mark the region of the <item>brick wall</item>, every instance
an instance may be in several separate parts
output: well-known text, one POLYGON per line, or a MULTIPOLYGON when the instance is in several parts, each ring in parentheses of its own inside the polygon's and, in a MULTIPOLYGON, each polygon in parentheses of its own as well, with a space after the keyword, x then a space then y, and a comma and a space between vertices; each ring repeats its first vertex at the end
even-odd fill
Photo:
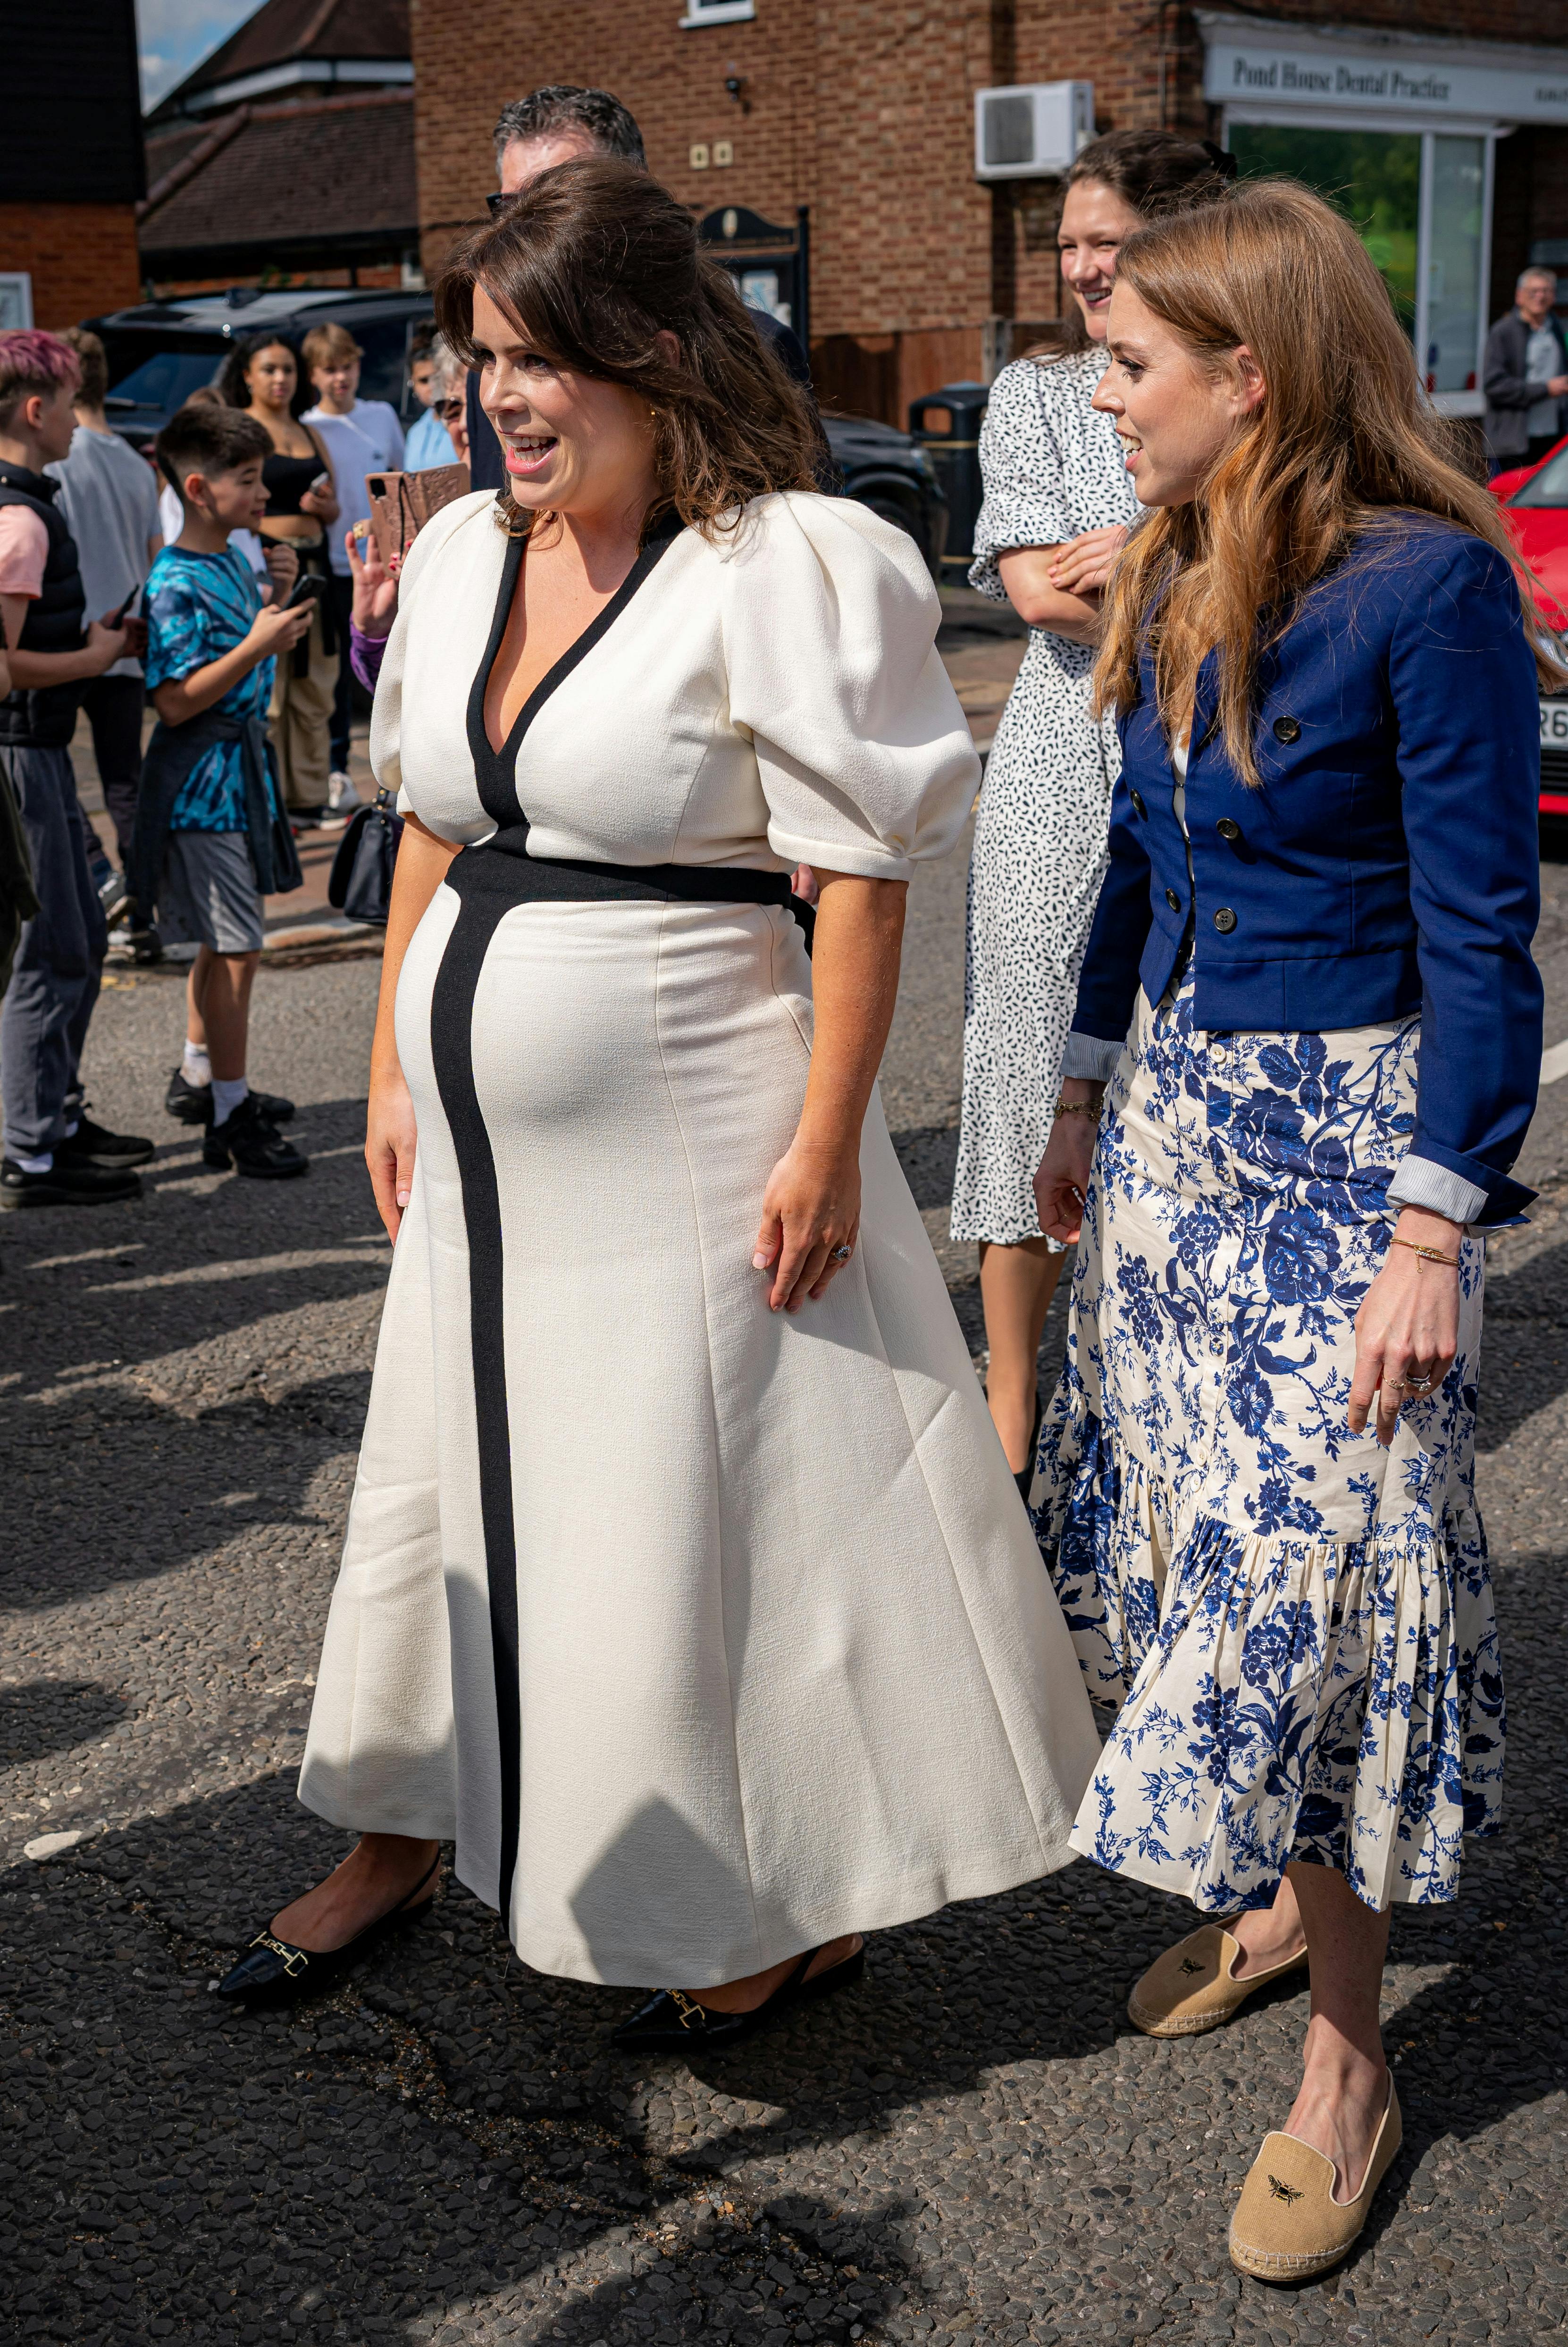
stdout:
MULTIPOLYGON (((682 31, 677 0, 412 0, 420 214, 424 263, 434 273, 462 222, 477 220, 495 179, 489 135, 501 103, 547 81, 590 83, 614 89, 641 120, 653 171, 698 213, 732 202, 790 224, 799 204, 810 206, 812 360, 825 403, 902 422, 909 399, 958 376, 975 376, 999 344, 987 320, 1020 321, 1018 344, 1062 313, 1054 242, 1058 186, 1047 179, 980 186, 972 177, 972 93, 989 83, 1091 79, 1100 129, 1163 122, 1203 136, 1214 123, 1201 93, 1202 50, 1190 9, 1157 0, 944 0, 920 8, 878 0, 758 0, 755 20, 682 31), (730 166, 694 169, 691 150, 730 142, 730 166), (729 75, 743 81, 739 105, 724 90, 729 75)), ((1266 0, 1268 15, 1325 25, 1350 20, 1461 37, 1564 42, 1563 0, 1266 0)), ((1500 147, 1498 258, 1540 237, 1568 236, 1568 149, 1563 133, 1521 133, 1500 147)))
POLYGON ((35 322, 43 328, 55 329, 139 300, 140 278, 134 207, 130 204, 35 203, 0 206, 0 271, 25 270, 31 273, 35 322))

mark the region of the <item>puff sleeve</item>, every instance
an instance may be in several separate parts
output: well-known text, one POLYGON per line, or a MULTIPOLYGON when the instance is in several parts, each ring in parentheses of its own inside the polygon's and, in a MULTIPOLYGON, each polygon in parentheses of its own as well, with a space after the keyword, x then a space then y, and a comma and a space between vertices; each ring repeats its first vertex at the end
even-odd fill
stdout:
POLYGON ((980 767, 962 711, 934 646, 941 607, 918 551, 905 533, 852 501, 802 491, 759 499, 748 511, 726 555, 723 630, 732 721, 753 740, 768 814, 768 844, 783 859, 867 877, 907 880, 916 863, 947 854, 961 834, 979 782, 980 767))
POLYGON ((999 555, 1024 548, 1061 546, 1079 534, 1069 508, 1063 453, 1054 425, 1051 396, 1058 385, 1050 370, 1032 360, 1020 360, 1001 370, 993 384, 980 430, 979 452, 984 495, 974 529, 974 559, 968 575, 971 586, 996 601, 1008 600, 999 567, 999 555))

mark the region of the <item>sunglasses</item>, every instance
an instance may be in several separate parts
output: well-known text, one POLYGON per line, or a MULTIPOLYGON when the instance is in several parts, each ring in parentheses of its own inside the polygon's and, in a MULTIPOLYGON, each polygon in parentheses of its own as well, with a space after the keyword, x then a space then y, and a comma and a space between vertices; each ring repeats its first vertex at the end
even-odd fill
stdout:
POLYGON ((432 402, 432 411, 441 422, 449 423, 463 415, 466 411, 466 401, 459 396, 432 402))
POLYGON ((487 195, 486 199, 487 211, 492 219, 499 218, 515 200, 516 191, 509 192, 497 190, 487 195))

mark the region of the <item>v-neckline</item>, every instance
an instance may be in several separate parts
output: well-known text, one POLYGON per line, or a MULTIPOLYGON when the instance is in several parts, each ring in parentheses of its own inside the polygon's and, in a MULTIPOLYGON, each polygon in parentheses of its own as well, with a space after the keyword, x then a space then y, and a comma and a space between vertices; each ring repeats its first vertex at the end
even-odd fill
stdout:
POLYGON ((678 516, 671 513, 642 547, 627 575, 609 601, 545 673, 525 700, 498 749, 490 741, 485 721, 485 701, 490 677, 503 641, 525 555, 527 538, 515 536, 508 542, 488 638, 470 690, 467 712, 467 732, 482 802, 487 811, 502 825, 528 821, 517 796, 515 776, 518 749, 539 710, 613 625, 683 528, 678 516))

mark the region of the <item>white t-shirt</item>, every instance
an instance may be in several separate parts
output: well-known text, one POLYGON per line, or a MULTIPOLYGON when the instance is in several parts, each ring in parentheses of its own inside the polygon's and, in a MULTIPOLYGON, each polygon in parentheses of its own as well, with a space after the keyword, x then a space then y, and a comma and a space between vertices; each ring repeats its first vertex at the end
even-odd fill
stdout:
MULTIPOLYGON (((159 537, 158 478, 149 465, 117 435, 77 425, 67 458, 44 468, 61 487, 56 504, 76 543, 84 587, 87 620, 101 619, 118 608, 149 574, 151 559, 148 544, 159 537)), ((105 672, 113 677, 142 675, 139 661, 127 657, 105 672)))
POLYGON ((338 576, 348 577, 351 569, 343 539, 357 521, 369 519, 370 503, 364 477, 369 474, 404 468, 405 438, 396 413, 388 403, 356 401, 350 417, 331 415, 319 405, 303 413, 301 420, 318 430, 327 449, 341 515, 327 531, 331 565, 338 576))

